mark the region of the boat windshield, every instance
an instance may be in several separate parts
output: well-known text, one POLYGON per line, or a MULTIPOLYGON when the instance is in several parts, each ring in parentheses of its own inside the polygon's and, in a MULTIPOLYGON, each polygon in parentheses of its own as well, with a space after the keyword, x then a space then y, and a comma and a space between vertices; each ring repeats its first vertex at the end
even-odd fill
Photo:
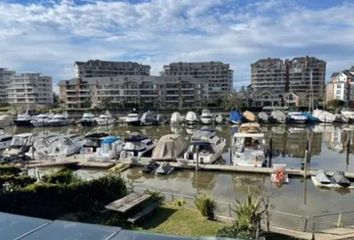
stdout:
POLYGON ((16 147, 26 145, 27 141, 27 138, 17 137, 15 137, 12 139, 11 146, 16 147))
POLYGON ((140 151, 145 149, 144 145, 140 142, 126 142, 125 147, 124 145, 124 150, 129 151, 140 151))
POLYGON ((235 139, 235 148, 236 152, 242 152, 246 150, 261 150, 262 148, 262 138, 250 137, 240 137, 235 139))
POLYGON ((198 142, 191 144, 193 145, 192 152, 197 152, 198 149, 199 151, 200 152, 205 152, 214 153, 214 151, 210 143, 202 142, 198 142))

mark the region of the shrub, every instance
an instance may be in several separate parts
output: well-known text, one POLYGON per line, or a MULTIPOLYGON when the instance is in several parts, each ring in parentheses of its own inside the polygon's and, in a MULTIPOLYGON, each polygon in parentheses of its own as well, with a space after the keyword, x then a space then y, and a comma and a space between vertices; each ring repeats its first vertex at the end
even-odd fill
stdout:
POLYGON ((79 181, 79 179, 73 174, 72 170, 63 168, 65 169, 63 169, 58 171, 54 173, 52 173, 48 175, 43 176, 42 181, 47 183, 60 184, 68 184, 79 181))
POLYGON ((0 166, 0 175, 18 175, 21 171, 21 169, 17 167, 5 164, 1 165, 0 166))
POLYGON ((200 196, 195 196, 194 203, 196 207, 203 216, 208 218, 209 219, 214 219, 215 202, 214 201, 212 198, 208 197, 205 195, 198 195, 200 196))
POLYGON ((157 191, 153 191, 146 189, 145 192, 146 194, 150 194, 151 195, 151 199, 154 201, 162 201, 163 197, 162 195, 161 197, 161 192, 157 191))
POLYGON ((8 183, 9 184, 11 189, 16 188, 22 188, 26 186, 35 182, 36 182, 36 179, 32 177, 25 175, 21 176, 11 175, 0 175, 0 186, 2 186, 6 183, 8 183))

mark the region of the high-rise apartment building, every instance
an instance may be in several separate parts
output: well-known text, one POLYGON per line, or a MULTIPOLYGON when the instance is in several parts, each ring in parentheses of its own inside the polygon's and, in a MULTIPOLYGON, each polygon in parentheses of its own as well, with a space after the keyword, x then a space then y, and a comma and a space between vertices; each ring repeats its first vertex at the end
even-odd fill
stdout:
POLYGON ((15 71, 12 71, 5 68, 0 68, 0 103, 7 103, 8 101, 8 96, 7 89, 10 82, 11 81, 11 77, 15 76, 15 71))
POLYGON ((75 72, 77 78, 90 77, 104 77, 108 76, 129 75, 137 75, 150 76, 150 66, 141 64, 134 62, 122 62, 108 61, 94 60, 90 60, 86 62, 75 62, 75 72))
POLYGON ((330 81, 326 86, 326 102, 330 101, 331 100, 340 100, 344 102, 347 107, 354 107, 354 65, 352 68, 338 72, 336 72, 331 75, 331 79, 330 81))
POLYGON ((230 69, 230 65, 220 62, 177 62, 164 66, 164 70, 160 75, 169 76, 192 76, 198 79, 202 80, 208 84, 209 100, 215 100, 222 97, 222 95, 233 90, 233 70, 230 69))

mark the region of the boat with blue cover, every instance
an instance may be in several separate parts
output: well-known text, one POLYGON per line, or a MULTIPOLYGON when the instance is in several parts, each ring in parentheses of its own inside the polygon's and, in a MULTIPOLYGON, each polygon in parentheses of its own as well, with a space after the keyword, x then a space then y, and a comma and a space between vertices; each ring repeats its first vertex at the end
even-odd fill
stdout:
POLYGON ((242 113, 241 113, 238 111, 231 111, 229 117, 229 121, 233 124, 240 124, 242 120, 242 113))

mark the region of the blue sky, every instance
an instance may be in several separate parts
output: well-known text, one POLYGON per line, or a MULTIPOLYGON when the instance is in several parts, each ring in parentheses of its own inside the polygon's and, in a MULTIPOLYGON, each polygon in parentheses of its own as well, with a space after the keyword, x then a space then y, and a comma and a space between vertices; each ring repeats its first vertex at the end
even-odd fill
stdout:
POLYGON ((152 74, 159 74, 164 64, 176 61, 221 61, 229 63, 234 71, 234 86, 239 87, 250 83, 250 64, 258 59, 268 57, 290 58, 308 55, 317 57, 327 61, 327 77, 334 71, 338 71, 351 67, 354 63, 354 1, 328 0, 271 0, 267 1, 245 0, 136 0, 132 1, 98 0, 2 0, 0 4, 0 67, 5 67, 22 72, 38 72, 53 76, 55 82, 73 77, 74 73, 73 63, 77 60, 83 61, 91 59, 138 61, 152 66, 152 74))

